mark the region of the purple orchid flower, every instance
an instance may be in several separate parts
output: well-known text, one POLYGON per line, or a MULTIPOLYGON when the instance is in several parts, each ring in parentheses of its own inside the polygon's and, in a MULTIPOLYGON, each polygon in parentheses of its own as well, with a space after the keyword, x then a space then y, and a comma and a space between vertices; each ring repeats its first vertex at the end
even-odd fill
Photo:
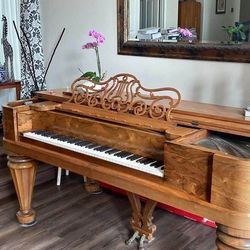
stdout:
POLYGON ((89 42, 83 45, 82 44, 82 49, 94 49, 96 53, 97 65, 99 77, 101 80, 103 77, 101 71, 101 66, 99 54, 98 46, 104 43, 105 39, 104 35, 101 33, 94 30, 90 30, 88 35, 96 40, 93 42, 89 42))

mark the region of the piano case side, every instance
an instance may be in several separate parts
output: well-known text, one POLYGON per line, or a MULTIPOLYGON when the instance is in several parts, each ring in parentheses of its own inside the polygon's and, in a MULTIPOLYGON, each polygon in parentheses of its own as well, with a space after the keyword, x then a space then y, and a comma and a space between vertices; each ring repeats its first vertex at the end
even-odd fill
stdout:
POLYGON ((189 146, 179 143, 175 141, 168 141, 165 143, 164 152, 165 164, 164 175, 166 183, 173 185, 177 188, 195 196, 196 197, 206 201, 210 201, 211 174, 212 170, 212 160, 213 154, 208 150, 200 148, 189 147, 189 146))
POLYGON ((215 154, 213 160, 212 184, 211 191, 211 203, 234 211, 238 211, 244 213, 249 213, 250 209, 250 159, 243 159, 229 155, 223 155, 215 154))
MULTIPOLYGON (((233 151, 226 152, 220 151, 223 148, 217 149, 211 148, 199 143, 201 141, 207 141, 207 138, 210 138, 217 143, 215 136, 222 136, 206 130, 201 130, 196 133, 173 141, 167 141, 165 144, 164 154, 165 162, 165 171, 164 175, 167 183, 169 183, 177 188, 202 199, 222 207, 243 212, 249 211, 250 198, 245 197, 250 188, 250 163, 248 155, 249 151, 247 151, 245 156, 240 157, 232 154, 233 151)), ((220 138, 225 139, 225 137, 220 138)), ((230 146, 231 141, 229 141, 230 146)))

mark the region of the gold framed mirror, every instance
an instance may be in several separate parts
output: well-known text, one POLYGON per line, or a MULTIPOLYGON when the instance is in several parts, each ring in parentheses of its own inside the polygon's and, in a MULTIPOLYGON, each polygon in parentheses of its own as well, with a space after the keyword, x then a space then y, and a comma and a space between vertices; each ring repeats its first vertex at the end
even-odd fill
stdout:
MULTIPOLYGON (((247 63, 250 62, 250 42, 232 43, 227 44, 223 42, 219 41, 213 42, 204 42, 196 41, 191 43, 182 41, 170 42, 150 40, 129 39, 129 22, 131 22, 130 13, 131 15, 131 10, 130 1, 142 1, 140 0, 117 0, 117 20, 118 50, 118 54, 124 55, 145 56, 154 57, 177 58, 183 59, 204 60, 222 61, 241 62, 247 63)), ((194 0, 185 0, 188 1, 196 1, 194 0)), ((233 11, 233 8, 230 9, 233 11)))

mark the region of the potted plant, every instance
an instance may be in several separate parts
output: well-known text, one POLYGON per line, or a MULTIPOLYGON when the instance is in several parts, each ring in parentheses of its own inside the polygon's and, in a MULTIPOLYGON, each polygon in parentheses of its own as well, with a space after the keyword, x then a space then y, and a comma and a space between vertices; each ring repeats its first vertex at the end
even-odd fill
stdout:
POLYGON ((236 25, 234 26, 222 26, 223 29, 227 32, 228 38, 227 44, 236 44, 242 41, 244 41, 246 40, 246 36, 243 24, 236 23, 236 25))

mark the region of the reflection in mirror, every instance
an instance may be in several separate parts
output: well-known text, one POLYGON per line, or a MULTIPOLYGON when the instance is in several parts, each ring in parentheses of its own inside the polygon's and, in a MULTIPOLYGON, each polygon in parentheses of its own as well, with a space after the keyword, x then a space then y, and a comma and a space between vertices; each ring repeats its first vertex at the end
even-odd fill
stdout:
POLYGON ((233 62, 250 62, 250 50, 249 33, 245 29, 250 27, 250 10, 250 0, 150 0, 117 0, 117 24, 118 46, 118 54, 142 56, 174 58, 200 60, 232 61, 233 62), (216 10, 216 1, 222 3, 226 3, 226 5, 218 5, 216 10), (226 34, 232 32, 232 27, 228 25, 233 25, 233 34, 228 35, 226 34), (224 31, 221 26, 225 26, 224 31), (179 27, 188 29, 179 29, 179 27), (242 26, 244 29, 244 36, 243 33, 242 26), (189 4, 189 8, 185 8, 189 4))
POLYGON ((198 41, 204 43, 218 43, 227 41, 229 38, 227 32, 228 30, 221 28, 223 27, 236 26, 240 23, 244 25, 242 30, 245 34, 244 39, 237 37, 237 31, 235 36, 231 37, 236 41, 241 41, 249 42, 250 40, 249 32, 250 26, 250 0, 233 0, 221 1, 222 6, 224 2, 225 12, 217 12, 216 0, 128 0, 128 11, 129 15, 128 40, 149 40, 169 42, 177 42, 183 37, 178 28, 188 28, 191 33, 192 39, 187 39, 190 41, 198 41))

